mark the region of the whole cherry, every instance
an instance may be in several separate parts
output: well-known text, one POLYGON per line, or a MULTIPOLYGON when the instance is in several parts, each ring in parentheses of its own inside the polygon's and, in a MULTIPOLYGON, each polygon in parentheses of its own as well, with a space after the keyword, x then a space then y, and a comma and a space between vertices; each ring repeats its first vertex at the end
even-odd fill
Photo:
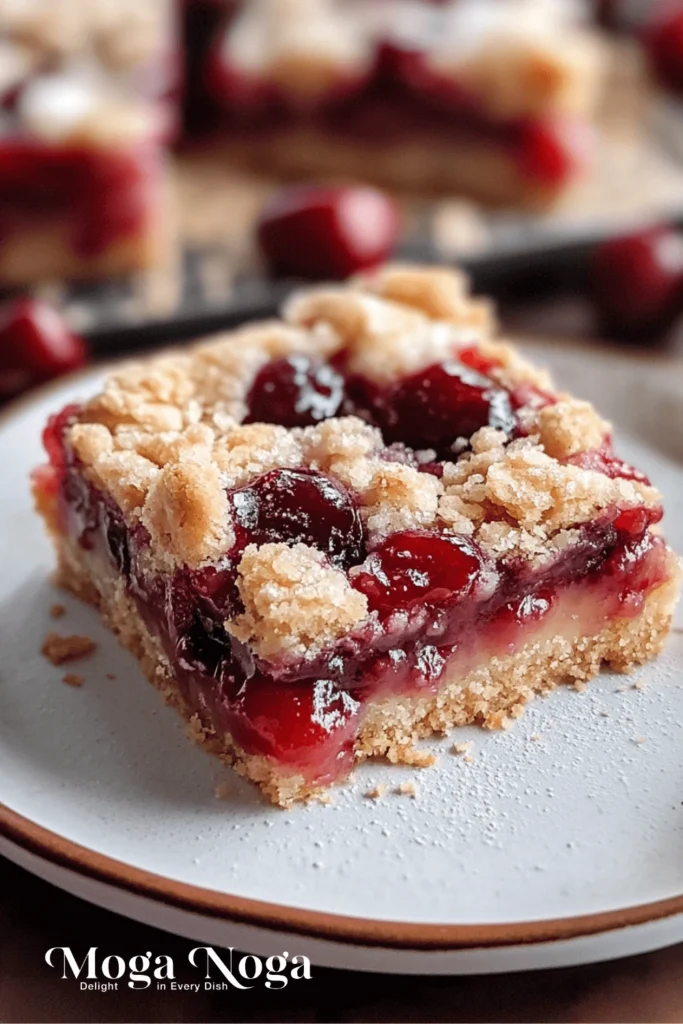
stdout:
POLYGON ((70 331, 59 312, 49 305, 37 299, 21 298, 7 303, 0 308, 0 396, 7 397, 31 386, 48 380, 82 366, 87 359, 87 349, 84 341, 70 331))
POLYGON ((398 236, 400 219, 396 203, 381 191, 365 186, 351 187, 311 186, 305 185, 279 190, 264 209, 257 226, 257 235, 261 250, 271 270, 278 274, 309 279, 341 279, 382 262, 391 254, 398 236))
POLYGON ((683 2, 666 3, 659 10, 654 19, 644 30, 643 37, 646 51, 652 70, 663 85, 676 92, 683 93, 683 2))
POLYGON ((683 233, 665 226, 659 226, 601 243, 594 252, 590 264, 590 286, 601 326, 606 333, 629 338, 653 338, 665 333, 683 309, 683 233))

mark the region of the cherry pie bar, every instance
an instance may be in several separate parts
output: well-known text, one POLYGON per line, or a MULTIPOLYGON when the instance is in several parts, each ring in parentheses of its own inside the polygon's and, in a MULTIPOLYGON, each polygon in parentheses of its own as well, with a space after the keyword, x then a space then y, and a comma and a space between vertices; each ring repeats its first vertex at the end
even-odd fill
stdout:
POLYGON ((452 270, 393 265, 338 286, 313 288, 289 299, 282 320, 259 323, 118 369, 92 399, 52 416, 43 435, 50 462, 33 476, 37 506, 55 540, 61 583, 100 608, 106 622, 138 657, 146 674, 190 723, 191 731, 282 805, 321 794, 367 756, 420 766, 428 759, 415 745, 420 738, 471 722, 498 729, 519 715, 528 699, 566 682, 584 684, 605 664, 624 672, 660 652, 680 586, 678 561, 660 533, 661 498, 646 476, 614 455, 609 424, 587 403, 562 392, 507 344, 497 339, 488 303, 470 297, 464 277, 452 270))
POLYGON ((1 0, 0 5, 0 283, 20 285, 51 277, 90 278, 134 270, 149 264, 155 255, 164 190, 163 143, 173 129, 172 99, 176 70, 170 0, 1 0))
MULTIPOLYGON (((452 0, 438 4, 415 0, 252 0, 231 5, 225 26, 208 45, 204 61, 191 54, 190 92, 195 118, 207 115, 207 96, 217 110, 230 157, 283 173, 373 179, 382 184, 421 191, 460 192, 490 204, 542 207, 558 199, 591 162, 597 108, 608 54, 598 32, 576 17, 576 5, 556 0, 452 0), (197 64, 201 66, 205 93, 197 93, 197 64)), ((205 29, 208 17, 206 2, 189 6, 188 23, 205 29)))

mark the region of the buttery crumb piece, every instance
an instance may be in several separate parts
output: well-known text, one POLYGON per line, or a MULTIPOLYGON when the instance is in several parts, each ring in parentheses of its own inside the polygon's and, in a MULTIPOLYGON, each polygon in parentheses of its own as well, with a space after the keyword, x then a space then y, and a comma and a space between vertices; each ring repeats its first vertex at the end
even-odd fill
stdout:
POLYGON ((414 799, 417 798, 418 792, 416 785, 412 780, 400 783, 395 792, 399 795, 407 795, 414 799))
POLYGON ((647 688, 645 682, 641 681, 638 681, 633 684, 633 689, 641 691, 646 689, 647 688))
POLYGON ((541 734, 535 733, 530 736, 530 740, 533 742, 539 742, 543 739, 542 738, 541 734))
POLYGON ((63 605, 55 603, 50 607, 49 614, 52 619, 57 619, 62 617, 66 614, 66 609, 63 605))
POLYGON ((641 745, 647 742, 647 738, 642 736, 637 736, 632 739, 632 742, 637 745, 641 745))
POLYGON ((364 795, 367 799, 376 800, 381 799, 384 795, 386 791, 386 786, 383 784, 378 784, 366 792, 364 795))
POLYGON ((66 662, 80 659, 90 654, 95 649, 96 645, 89 637, 78 635, 61 636, 55 633, 48 633, 45 638, 40 652, 55 666, 66 662))
POLYGON ((473 747, 473 743, 469 741, 467 742, 457 743, 453 745, 451 749, 451 753, 458 755, 465 755, 470 754, 473 747))
POLYGON ((214 797, 217 799, 230 799, 234 793, 234 787, 231 781, 227 780, 220 780, 214 787, 214 797))
POLYGON ((85 680, 83 676, 73 673, 66 673, 63 677, 62 681, 67 685, 73 687, 80 687, 84 684, 85 680))

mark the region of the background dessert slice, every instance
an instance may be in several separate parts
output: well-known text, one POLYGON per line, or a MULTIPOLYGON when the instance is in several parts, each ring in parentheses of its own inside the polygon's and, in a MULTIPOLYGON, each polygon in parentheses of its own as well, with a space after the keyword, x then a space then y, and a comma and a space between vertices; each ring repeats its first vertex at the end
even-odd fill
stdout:
MULTIPOLYGON (((294 175, 350 176, 404 189, 460 193, 494 205, 540 207, 556 201, 591 163, 597 115, 609 59, 599 35, 576 18, 575 7, 546 0, 466 0, 436 5, 415 0, 397 2, 313 0, 260 0, 231 7, 226 27, 215 35, 199 74, 191 74, 190 99, 201 77, 231 158, 294 175)), ((205 99, 198 103, 198 117, 207 116, 205 99)), ((194 17, 205 21, 205 12, 199 7, 194 17)))
POLYGON ((0 225, 0 281, 9 284, 24 284, 51 278, 93 278, 132 271, 146 266, 155 258, 164 199, 163 143, 174 129, 173 95, 177 74, 172 5, 165 0, 147 3, 62 0, 30 0, 22 4, 5 3, 0 10, 0 225))
POLYGON ((519 714, 528 698, 568 680, 583 685, 605 662, 621 672, 656 655, 665 638, 678 591, 679 563, 658 532, 662 500, 645 476, 613 454, 610 426, 587 404, 555 390, 549 378, 496 338, 487 304, 470 298, 464 278, 447 270, 389 266, 348 285, 310 290, 289 301, 282 321, 259 324, 118 370, 86 405, 65 409, 45 431, 50 464, 35 474, 36 501, 56 540, 62 583, 96 604, 150 677, 189 720, 194 731, 281 804, 320 793, 366 755, 417 764, 430 760, 414 746, 419 737, 471 722, 500 727, 519 714))

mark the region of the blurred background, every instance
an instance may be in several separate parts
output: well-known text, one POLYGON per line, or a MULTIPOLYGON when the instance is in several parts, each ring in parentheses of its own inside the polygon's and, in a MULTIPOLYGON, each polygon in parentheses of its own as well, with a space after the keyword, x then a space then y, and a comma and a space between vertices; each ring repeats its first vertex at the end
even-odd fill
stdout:
POLYGON ((505 329, 639 347, 650 354, 683 346, 683 70, 683 1, 658 0, 145 0, 0 0, 0 397, 4 400, 91 359, 186 338, 274 312, 285 293, 303 279, 342 278, 388 258, 461 264, 471 273, 475 289, 496 297, 505 329))

